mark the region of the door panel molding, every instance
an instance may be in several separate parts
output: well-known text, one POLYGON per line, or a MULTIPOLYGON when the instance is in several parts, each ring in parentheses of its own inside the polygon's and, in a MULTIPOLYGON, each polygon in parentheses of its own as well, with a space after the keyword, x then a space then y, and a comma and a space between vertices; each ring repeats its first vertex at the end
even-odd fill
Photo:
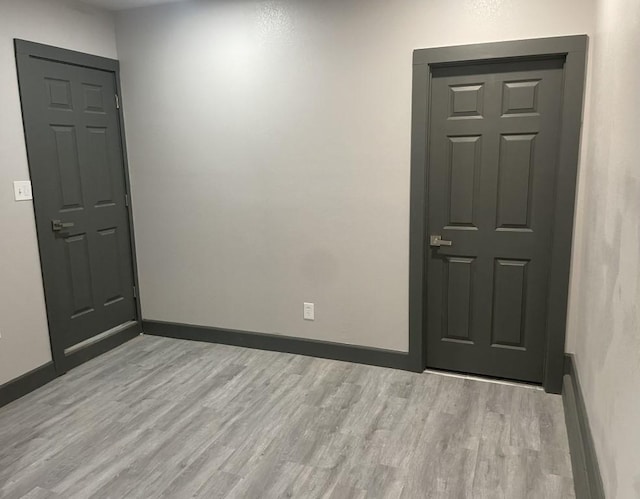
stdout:
MULTIPOLYGON (((67 65, 73 67, 100 71, 112 74, 115 91, 118 97, 116 101, 116 120, 119 131, 120 159, 123 168, 126 214, 129 230, 128 244, 131 249, 131 262, 134 290, 139 288, 135 244, 134 225, 132 216, 130 178, 127 155, 119 67, 119 62, 116 60, 23 40, 15 39, 14 44, 16 59, 19 89, 23 110, 23 122, 30 172, 32 168, 32 160, 29 156, 27 125, 24 119, 24 108, 27 88, 27 75, 30 62, 36 60, 67 65)), ((106 114, 106 99, 116 98, 103 92, 102 87, 86 83, 81 84, 82 91, 80 96, 72 94, 70 81, 47 77, 49 108, 70 113, 74 105, 95 117, 106 114), (75 97, 82 102, 71 102, 75 97)), ((50 336, 52 353, 57 373, 61 374, 82 362, 94 357, 141 333, 141 307, 139 297, 134 296, 135 322, 124 330, 95 342, 88 342, 86 347, 65 356, 65 346, 50 336)), ((77 187, 68 192, 61 192, 61 206, 70 220, 76 217, 85 217, 86 201, 83 197, 79 179, 77 187)), ((62 123, 57 124, 58 129, 57 140, 77 141, 74 125, 62 123)), ((60 319, 53 314, 55 297, 48 296, 45 288, 45 297, 50 334, 54 323, 60 319)), ((110 191, 113 172, 108 169, 101 172, 103 177, 105 206, 109 206, 110 191)), ((34 198, 34 209, 39 240, 42 234, 50 234, 51 226, 44 227, 46 221, 40 219, 34 198)), ((94 128, 95 135, 94 140, 104 140, 104 131, 87 122, 87 129, 94 128)), ((70 179, 75 175, 79 178, 79 164, 76 171, 59 171, 70 179)), ((41 262, 41 269, 44 273, 42 247, 39 241, 41 262)), ((66 148, 78 152, 78 147, 66 148)), ((115 280, 112 286, 115 290, 118 284, 115 280)), ((78 302, 79 313, 83 312, 78 302)), ((64 152, 64 148, 58 150, 64 152)))
MULTIPOLYGON (((427 206, 427 183, 429 168, 431 85, 434 70, 478 63, 531 61, 555 58, 563 62, 562 98, 555 199, 555 218, 553 223, 550 274, 547 285, 547 304, 543 383, 545 391, 559 394, 562 389, 569 279, 576 185, 582 115, 586 58, 588 41, 587 35, 567 36, 414 50, 413 58, 412 125, 410 207, 409 342, 410 365, 412 370, 421 371, 426 367, 426 284, 430 274, 426 262, 428 247, 427 206)), ((512 81, 503 103, 502 113, 536 117, 537 110, 536 81, 512 81)), ((450 99, 451 114, 459 120, 480 120, 483 112, 478 101, 479 88, 463 85, 450 99)), ((504 220, 504 230, 524 230, 527 224, 525 206, 518 220, 504 220)))

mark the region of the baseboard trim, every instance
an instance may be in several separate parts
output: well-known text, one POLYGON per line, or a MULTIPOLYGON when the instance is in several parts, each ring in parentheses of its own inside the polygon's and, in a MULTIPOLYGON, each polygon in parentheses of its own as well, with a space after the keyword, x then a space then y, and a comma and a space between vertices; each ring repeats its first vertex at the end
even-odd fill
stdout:
POLYGON ((143 334, 222 344, 323 358, 404 370, 412 370, 408 353, 351 345, 278 335, 192 325, 148 320, 143 320, 143 334))
POLYGON ((565 354, 565 373, 563 379, 563 389, 562 396, 572 464, 575 491, 577 499, 604 499, 605 495, 592 436, 578 374, 575 368, 575 362, 573 354, 565 354))
POLYGON ((0 408, 43 386, 57 377, 55 368, 53 362, 49 362, 23 375, 0 386, 0 408))
POLYGON ((49 362, 5 384, 0 387, 0 408, 41 387, 75 367, 115 348, 141 334, 142 324, 137 322, 99 341, 88 345, 68 355, 64 358, 62 366, 56 366, 53 362, 49 362))

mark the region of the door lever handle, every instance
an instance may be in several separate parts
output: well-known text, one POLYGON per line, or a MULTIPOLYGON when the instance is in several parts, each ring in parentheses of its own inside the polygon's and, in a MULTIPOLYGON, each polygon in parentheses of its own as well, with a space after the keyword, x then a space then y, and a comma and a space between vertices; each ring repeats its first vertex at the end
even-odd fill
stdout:
POLYGON ((447 246, 452 246, 452 241, 448 240, 443 240, 441 235, 431 235, 430 238, 430 246, 434 247, 447 246))
POLYGON ((65 229, 70 228, 74 226, 74 222, 63 222, 59 220, 53 220, 51 221, 52 227, 52 231, 57 232, 61 231, 65 229))

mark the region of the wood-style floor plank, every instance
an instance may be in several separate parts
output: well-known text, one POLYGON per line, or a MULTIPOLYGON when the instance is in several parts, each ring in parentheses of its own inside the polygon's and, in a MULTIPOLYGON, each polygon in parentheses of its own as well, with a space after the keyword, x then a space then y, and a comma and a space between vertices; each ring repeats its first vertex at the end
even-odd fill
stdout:
POLYGON ((142 336, 78 368, 0 410, 0 498, 32 499, 141 498, 423 498, 574 498, 571 467, 561 398, 533 388, 425 373, 420 374, 274 352, 146 336, 142 336))

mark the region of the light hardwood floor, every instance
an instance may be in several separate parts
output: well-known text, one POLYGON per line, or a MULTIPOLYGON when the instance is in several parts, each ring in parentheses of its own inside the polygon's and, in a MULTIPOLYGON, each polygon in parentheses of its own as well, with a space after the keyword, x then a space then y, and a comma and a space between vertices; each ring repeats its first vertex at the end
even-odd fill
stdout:
POLYGON ((571 470, 561 398, 536 389, 449 377, 430 373, 419 374, 301 356, 147 336, 142 336, 80 367, 31 394, 0 409, 0 498, 55 498, 262 498, 283 497, 312 498, 565 498, 574 496, 571 470))

